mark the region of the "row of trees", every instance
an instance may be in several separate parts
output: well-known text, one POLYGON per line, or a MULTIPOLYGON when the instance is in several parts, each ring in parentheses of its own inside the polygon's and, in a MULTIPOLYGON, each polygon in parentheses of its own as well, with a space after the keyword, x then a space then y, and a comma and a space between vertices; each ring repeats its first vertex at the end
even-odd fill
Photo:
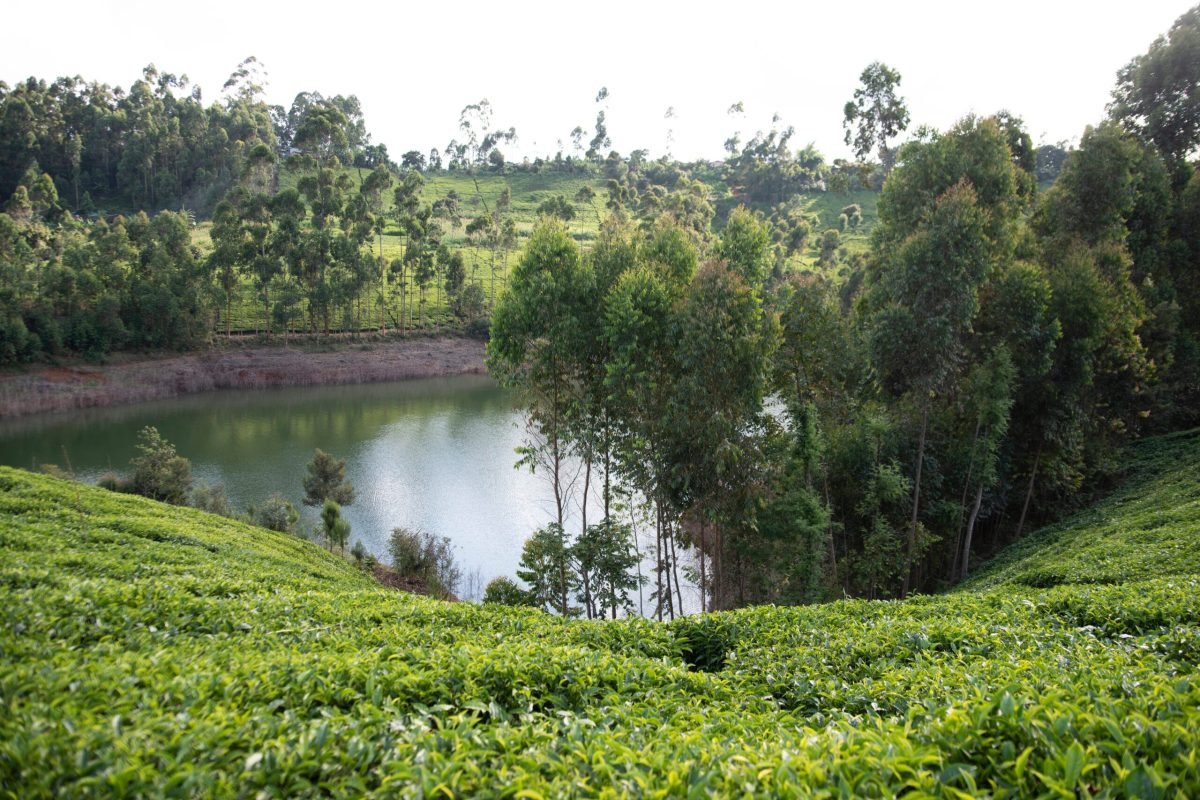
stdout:
POLYGON ((259 86, 247 79, 232 78, 222 102, 205 107, 198 87, 192 87, 186 77, 158 71, 152 64, 128 90, 71 77, 48 83, 32 78, 11 88, 0 83, 0 198, 9 198, 29 171, 49 175, 57 192, 53 208, 68 208, 83 214, 115 203, 118 207, 211 209, 241 172, 245 162, 260 146, 273 154, 276 144, 269 108, 258 98, 259 86))

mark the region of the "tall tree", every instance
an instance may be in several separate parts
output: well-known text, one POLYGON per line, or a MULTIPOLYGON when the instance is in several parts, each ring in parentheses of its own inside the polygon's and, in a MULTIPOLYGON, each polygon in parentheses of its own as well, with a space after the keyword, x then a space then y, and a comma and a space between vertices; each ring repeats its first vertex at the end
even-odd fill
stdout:
POLYGON ((1147 142, 1155 144, 1165 156, 1179 163, 1195 155, 1200 142, 1200 5, 1187 11, 1175 21, 1167 35, 1158 37, 1145 54, 1136 57, 1119 71, 1109 110, 1110 115, 1147 142))
POLYGON ((909 122, 909 114, 904 99, 897 94, 901 78, 901 74, 881 62, 874 62, 865 68, 860 77, 860 87, 855 90, 852 100, 847 102, 844 109, 845 144, 853 146, 856 156, 862 160, 878 148, 881 161, 887 165, 887 142, 906 129, 909 122))
POLYGON ((567 486, 564 471, 570 447, 569 421, 578 396, 583 330, 579 322, 585 309, 591 302, 591 277, 575 243, 559 220, 543 217, 536 225, 521 259, 512 272, 509 289, 495 308, 488 347, 488 366, 501 382, 523 390, 535 438, 525 452, 529 466, 542 465, 549 471, 555 500, 555 522, 562 527, 567 514, 567 486))

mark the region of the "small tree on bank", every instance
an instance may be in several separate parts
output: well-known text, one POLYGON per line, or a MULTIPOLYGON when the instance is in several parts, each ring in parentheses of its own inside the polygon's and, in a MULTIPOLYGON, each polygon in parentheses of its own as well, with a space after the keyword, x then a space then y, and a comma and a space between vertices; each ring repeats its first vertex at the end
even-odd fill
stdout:
POLYGON ((324 534, 330 550, 336 545, 340 552, 344 552, 345 546, 348 540, 350 531, 350 524, 340 514, 341 509, 338 503, 331 499, 326 499, 322 508, 321 517, 324 534))
POLYGON ((268 497, 261 505, 248 507, 248 513, 253 524, 267 529, 285 533, 295 533, 295 526, 299 518, 299 513, 293 504, 277 492, 268 497))
POLYGON ((354 497, 354 487, 345 480, 346 460, 339 460, 317 447, 313 459, 307 464, 307 474, 303 481, 305 493, 304 504, 310 506, 321 506, 328 500, 332 500, 341 507, 352 504, 354 497))
POLYGON ((133 493, 171 504, 182 505, 186 503, 192 482, 190 461, 177 454, 174 445, 162 438, 157 429, 147 425, 139 433, 138 455, 131 460, 130 465, 132 472, 129 488, 133 493))
POLYGON ((452 597, 457 590, 462 576, 461 569, 454 559, 453 546, 448 537, 439 537, 423 531, 397 527, 392 532, 389 544, 392 566, 396 573, 404 577, 417 579, 424 582, 431 595, 446 598, 452 597))

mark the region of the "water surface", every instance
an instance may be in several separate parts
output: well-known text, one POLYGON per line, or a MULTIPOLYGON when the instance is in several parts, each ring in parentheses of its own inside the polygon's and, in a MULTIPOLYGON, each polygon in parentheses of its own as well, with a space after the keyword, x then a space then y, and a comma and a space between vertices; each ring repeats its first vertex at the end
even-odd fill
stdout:
POLYGON ((351 526, 351 540, 360 539, 370 551, 384 558, 391 528, 405 526, 451 537, 464 574, 484 583, 497 575, 514 575, 524 538, 554 517, 549 490, 542 476, 514 469, 515 449, 523 442, 522 416, 513 409, 512 395, 485 376, 459 376, 379 384, 205 393, 172 400, 0 421, 0 463, 32 469, 46 462, 70 467, 78 477, 95 482, 107 469, 124 470, 136 451, 137 432, 151 424, 191 462, 196 480, 224 485, 233 506, 240 510, 278 491, 302 509, 301 527, 312 528, 318 524, 317 510, 301 506, 304 469, 317 446, 347 461, 347 478, 356 487, 356 500, 343 511, 351 526))

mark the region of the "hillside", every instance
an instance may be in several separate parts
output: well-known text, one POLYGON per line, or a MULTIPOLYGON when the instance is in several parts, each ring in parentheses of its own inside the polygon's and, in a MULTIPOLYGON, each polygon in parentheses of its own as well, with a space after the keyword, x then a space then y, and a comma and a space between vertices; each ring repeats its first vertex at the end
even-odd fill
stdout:
MULTIPOLYGON (((509 173, 430 172, 426 177, 420 200, 428 204, 445 199, 452 191, 458 198, 460 218, 457 224, 441 221, 446 245, 463 256, 468 282, 480 284, 488 303, 502 290, 539 216, 539 205, 560 196, 574 207, 575 217, 566 224, 573 238, 586 249, 596 240, 602 220, 608 218, 606 179, 601 175, 548 171, 534 173, 517 171, 509 173), (491 210, 506 188, 511 192, 510 214, 516 237, 512 247, 500 249, 496 254, 467 235, 466 226, 475 218, 491 210), (590 187, 596 194, 591 204, 573 202, 582 187, 590 187)), ((810 216, 812 229, 804 247, 791 258, 792 269, 818 269, 824 232, 840 228, 841 209, 854 203, 861 207, 862 221, 855 227, 839 232, 839 265, 830 272, 838 282, 846 276, 845 263, 854 255, 868 253, 871 231, 877 220, 878 191, 856 190, 844 192, 823 192, 795 196, 792 201, 810 216)), ((241 275, 231 310, 234 329, 251 332, 261 328, 263 309, 251 275, 241 275)), ((394 202, 390 192, 382 197, 385 218, 383 239, 371 241, 372 254, 380 245, 386 262, 403 257, 406 239, 392 213, 394 202)), ((429 284, 422 318, 430 325, 444 325, 454 321, 441 277, 429 284)), ((742 203, 719 180, 710 185, 710 199, 717 213, 713 228, 719 231, 731 210, 742 203)), ((204 221, 192 229, 192 242, 205 254, 212 252, 211 221, 204 221)), ((379 310, 372 302, 361 309, 367 329, 380 326, 379 310)), ((346 167, 341 170, 356 192, 368 170, 346 167)), ((295 188, 301 173, 285 168, 279 172, 280 188, 295 188)), ((773 209, 768 204, 759 204, 754 208, 768 217, 773 209)), ((407 292, 416 292, 410 275, 407 292)))
POLYGON ((569 624, 535 611, 447 604, 383 590, 347 563, 305 542, 201 513, 0 468, 0 599, 9 611, 0 629, 0 796, 94 796, 613 796, 639 794, 691 796, 1193 796, 1200 792, 1200 564, 1200 431, 1145 442, 1133 454, 1124 488, 1076 518, 1031 537, 954 594, 895 602, 848 601, 802 608, 758 608, 659 625, 639 620, 569 624))

